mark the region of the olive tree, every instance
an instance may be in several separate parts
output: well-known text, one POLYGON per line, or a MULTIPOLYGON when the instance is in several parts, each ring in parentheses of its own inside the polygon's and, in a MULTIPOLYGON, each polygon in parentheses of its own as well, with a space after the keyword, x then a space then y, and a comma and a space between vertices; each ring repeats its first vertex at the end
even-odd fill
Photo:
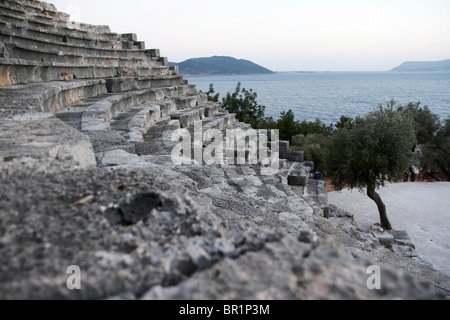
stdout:
POLYGON ((378 109, 363 117, 357 117, 351 126, 344 126, 338 130, 332 139, 327 161, 327 168, 333 177, 333 185, 340 190, 346 187, 351 188, 367 189, 367 196, 377 204, 381 226, 386 230, 391 230, 392 226, 388 218, 385 204, 377 192, 378 188, 385 185, 385 183, 399 180, 406 170, 417 163, 416 155, 411 151, 411 146, 416 143, 416 139, 412 117, 405 113, 394 109, 395 102, 391 101, 385 107, 380 105, 378 109))

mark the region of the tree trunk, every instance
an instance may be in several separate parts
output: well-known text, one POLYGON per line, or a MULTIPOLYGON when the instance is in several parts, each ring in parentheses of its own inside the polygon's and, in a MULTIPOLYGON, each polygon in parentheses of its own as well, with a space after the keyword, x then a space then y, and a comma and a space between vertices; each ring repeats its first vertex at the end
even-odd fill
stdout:
POLYGON ((368 186, 367 190, 367 194, 371 200, 372 199, 375 202, 378 208, 380 219, 381 227, 386 230, 392 230, 392 227, 387 215, 386 208, 386 207, 380 196, 376 191, 376 190, 375 186, 368 186))

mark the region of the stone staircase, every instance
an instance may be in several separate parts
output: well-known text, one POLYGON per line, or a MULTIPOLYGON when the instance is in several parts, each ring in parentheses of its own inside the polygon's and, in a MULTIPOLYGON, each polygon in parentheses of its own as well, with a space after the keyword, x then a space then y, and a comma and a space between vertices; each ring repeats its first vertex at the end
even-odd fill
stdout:
MULTIPOLYGON (((372 236, 362 237, 351 225, 340 231, 341 220, 336 220, 337 227, 324 217, 334 215, 328 205, 323 183, 308 179, 314 164, 304 161, 304 153, 290 150, 288 141, 278 141, 273 134, 257 132, 199 92, 180 75, 176 67, 169 67, 158 49, 147 49, 135 34, 116 34, 107 27, 71 22, 68 15, 57 11, 53 5, 33 0, 0 0, 0 194, 0 285, 0 298, 74 298, 95 299, 130 295, 134 298, 195 297, 195 291, 203 298, 309 298, 329 296, 344 297, 379 296, 365 292, 365 269, 353 257, 330 244, 318 242, 318 234, 322 239, 339 238, 358 254, 380 249, 372 236), (87 276, 82 292, 65 291, 65 267, 79 262, 87 276), (192 141, 181 151, 176 148, 187 135, 192 141), (196 161, 197 154, 211 156, 209 160, 196 161), (232 280, 216 280, 222 274, 232 280), (278 166, 276 171, 269 170, 275 162, 278 166), (197 288, 213 288, 213 293, 197 288), (356 278, 359 285, 351 287, 356 278)), ((404 292, 413 292, 416 284, 395 275, 394 280, 412 289, 389 290, 385 297, 394 298, 404 292)), ((437 296, 431 290, 418 296, 437 296)))
POLYGON ((31 1, 1 1, 0 6, 0 53, 1 75, 0 86, 5 86, 63 80, 121 77, 142 77, 177 74, 176 68, 167 67, 167 58, 160 57, 159 50, 146 50, 143 42, 138 41, 135 34, 115 34, 106 26, 96 26, 71 22, 68 15, 57 11, 54 6, 31 1))
MULTIPOLYGON (((211 149, 212 140, 220 146, 213 135, 221 132, 223 139, 223 159, 214 159, 214 165, 241 164, 251 162, 249 141, 238 145, 237 140, 245 137, 253 130, 249 125, 237 121, 234 114, 223 111, 219 103, 209 102, 205 94, 200 93, 179 74, 177 67, 167 67, 167 58, 161 57, 160 49, 146 49, 144 43, 138 40, 136 34, 119 34, 111 32, 108 26, 97 26, 72 22, 67 14, 59 12, 50 4, 26 0, 14 1, 2 0, 0 4, 0 121, 10 121, 10 130, 22 125, 24 121, 42 121, 50 119, 63 130, 67 124, 89 138, 92 148, 84 144, 82 148, 75 148, 78 155, 91 159, 94 153, 97 164, 101 165, 106 153, 118 150, 141 157, 154 155, 159 156, 170 156, 177 142, 172 139, 172 132, 186 132, 195 140, 195 124, 202 127, 202 141, 191 143, 191 154, 211 149)), ((50 160, 38 160, 47 163, 54 163, 54 155, 50 152, 55 146, 51 143, 44 148, 50 160)), ((276 145, 281 148, 281 155, 288 160, 293 157, 285 157, 289 147, 280 142, 276 145)), ((261 173, 261 162, 252 161, 255 170, 261 173)), ((77 168, 81 165, 69 162, 63 166, 77 168)), ((80 161, 85 165, 94 166, 93 161, 80 161)), ((308 176, 303 178, 300 186, 305 187, 308 176)), ((35 138, 34 132, 29 131, 30 142, 35 138)), ((268 146, 263 151, 271 155, 269 140, 268 146)), ((72 154, 67 159, 80 158, 72 154)), ((293 160, 304 161, 301 157, 293 160)), ((291 179, 297 185, 298 180, 291 179)))

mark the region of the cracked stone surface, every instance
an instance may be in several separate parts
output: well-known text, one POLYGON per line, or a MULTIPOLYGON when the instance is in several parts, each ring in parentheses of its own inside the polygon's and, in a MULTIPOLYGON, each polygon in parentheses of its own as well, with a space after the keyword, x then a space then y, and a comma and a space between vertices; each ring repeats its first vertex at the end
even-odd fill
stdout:
MULTIPOLYGON (((368 290, 365 284, 367 279, 366 268, 373 263, 371 255, 361 249, 359 259, 341 243, 344 235, 353 240, 345 231, 338 232, 327 219, 317 216, 312 227, 303 221, 302 214, 274 205, 261 206, 260 200, 246 198, 225 182, 213 184, 222 192, 200 189, 195 181, 174 170, 172 179, 166 179, 150 168, 136 170, 95 168, 68 172, 44 173, 22 170, 5 170, 1 172, 0 267, 1 299, 99 299, 122 295, 145 299, 341 299, 443 298, 444 294, 433 287, 387 265, 383 268, 388 284, 380 293, 368 290), (66 287, 66 268, 71 265, 80 265, 83 278, 81 291, 69 291, 66 287)), ((374 250, 389 262, 390 258, 374 245, 374 250)), ((211 174, 221 170, 217 167, 211 167, 211 174)))
MULTIPOLYGON (((323 184, 308 180, 308 173, 314 164, 282 161, 279 172, 269 176, 262 175, 263 167, 256 165, 207 165, 175 161, 170 155, 176 142, 170 140, 170 133, 184 129, 191 134, 193 121, 202 121, 203 129, 242 129, 242 137, 250 127, 213 104, 167 65, 167 58, 159 57, 159 50, 146 50, 134 34, 120 35, 111 33, 110 27, 83 25, 70 22, 67 15, 57 12, 54 6, 37 1, 18 0, 3 2, 20 15, 24 9, 27 20, 32 20, 35 10, 47 10, 60 20, 48 22, 45 28, 57 36, 60 28, 70 26, 63 38, 70 41, 81 27, 86 39, 97 46, 77 45, 80 54, 107 53, 108 60, 123 54, 135 57, 127 67, 114 67, 102 55, 90 57, 99 64, 87 68, 60 62, 44 63, 39 53, 31 53, 37 61, 26 61, 16 57, 0 58, 1 83, 0 100, 0 299, 346 299, 445 299, 450 294, 450 279, 417 254, 408 234, 402 231, 387 233, 358 226, 350 213, 328 204, 327 194, 323 184), (368 290, 367 267, 378 264, 382 271, 382 290, 368 290), (75 265, 81 269, 81 290, 69 290, 67 268, 75 265)), ((57 59, 68 59, 62 49, 70 50, 70 44, 58 45, 41 30, 40 35, 46 39, 43 51, 58 48, 57 59)), ((15 32, 27 38, 28 22, 22 28, 8 26, 8 46, 16 45, 15 32)), ((203 139, 199 145, 206 150, 212 139, 203 139)))

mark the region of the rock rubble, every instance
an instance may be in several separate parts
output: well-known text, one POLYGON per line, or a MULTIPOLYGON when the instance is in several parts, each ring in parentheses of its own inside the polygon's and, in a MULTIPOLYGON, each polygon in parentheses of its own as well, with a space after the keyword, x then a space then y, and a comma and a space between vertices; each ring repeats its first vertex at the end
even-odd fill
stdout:
MULTIPOLYGON (((267 176, 263 163, 235 165, 218 159, 214 164, 181 161, 177 166, 173 153, 175 143, 167 133, 194 133, 193 125, 201 121, 207 137, 192 147, 205 150, 214 142, 213 133, 240 130, 243 137, 252 129, 207 99, 170 67, 157 49, 146 50, 135 34, 117 35, 105 27, 73 23, 52 5, 37 1, 18 0, 0 2, 0 35, 2 46, 0 61, 0 270, 0 299, 348 299, 445 299, 450 291, 449 278, 433 269, 431 265, 417 255, 407 233, 400 231, 387 233, 375 228, 364 230, 355 225, 351 214, 328 204, 324 184, 307 178, 312 164, 303 162, 303 153, 290 153, 286 143, 281 143, 286 160, 280 160, 280 171, 267 176), (367 285, 367 267, 378 264, 382 271, 382 290, 370 290, 367 285), (69 290, 67 268, 74 265, 81 269, 81 290, 69 290), (42 62, 44 56, 52 62, 42 62)), ((225 138, 223 145, 229 160, 244 151, 225 138)), ((244 153, 248 161, 250 152, 244 153)))

